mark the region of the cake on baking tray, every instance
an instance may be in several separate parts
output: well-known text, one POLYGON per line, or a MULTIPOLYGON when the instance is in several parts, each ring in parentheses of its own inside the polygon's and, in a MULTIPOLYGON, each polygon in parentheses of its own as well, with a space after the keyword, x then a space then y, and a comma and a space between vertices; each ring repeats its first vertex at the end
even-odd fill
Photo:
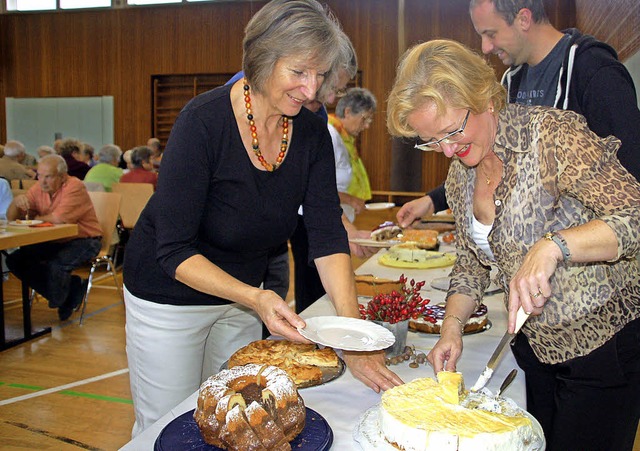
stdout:
POLYGON ((385 293, 390 293, 394 290, 401 292, 403 285, 399 280, 386 279, 368 274, 366 275, 355 275, 356 284, 356 288, 358 296, 363 296, 372 297, 378 294, 385 293))
POLYGON ((251 363, 274 365, 286 371, 299 388, 319 384, 322 380, 322 368, 334 368, 339 366, 339 358, 333 349, 329 348, 318 349, 315 344, 294 343, 286 340, 257 340, 235 352, 229 359, 228 366, 230 368, 251 363))
POLYGON ((427 229, 404 229, 400 238, 401 241, 407 243, 414 243, 419 249, 428 249, 433 250, 438 248, 438 236, 439 232, 437 230, 427 229))
POLYGON ((290 442, 303 430, 305 423, 306 409, 293 381, 286 372, 274 366, 250 364, 229 369, 212 376, 201 385, 194 416, 196 422, 206 442, 223 449, 236 451, 257 450, 291 450, 290 442))
POLYGON ((491 450, 518 451, 528 449, 535 443, 542 440, 535 432, 532 421, 511 401, 504 398, 495 398, 481 392, 471 393, 465 391, 461 373, 439 372, 436 380, 429 378, 421 378, 386 391, 382 396, 380 408, 380 422, 381 432, 386 441, 399 449, 407 451, 442 451, 491 450))
MULTIPOLYGON (((410 320, 409 324, 409 328, 417 331, 436 334, 440 334, 440 329, 445 316, 445 311, 446 303, 438 303, 440 304, 426 306, 423 315, 419 318, 410 320)), ((485 304, 480 304, 464 326, 464 333, 467 334, 484 330, 488 323, 488 310, 485 304)))

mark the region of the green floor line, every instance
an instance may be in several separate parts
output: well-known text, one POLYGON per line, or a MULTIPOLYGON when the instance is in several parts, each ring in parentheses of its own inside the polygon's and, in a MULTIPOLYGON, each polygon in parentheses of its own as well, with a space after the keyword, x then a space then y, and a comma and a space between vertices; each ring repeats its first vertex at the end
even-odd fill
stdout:
POLYGON ((36 391, 42 390, 46 389, 44 387, 29 385, 14 383, 10 383, 6 386, 13 388, 18 388, 36 391))
MULTIPOLYGON (((111 402, 127 404, 132 404, 132 400, 123 398, 100 395, 97 394, 85 393, 69 390, 63 390, 58 393, 63 395, 81 397, 106 401, 111 402)), ((0 386, 3 386, 28 390, 34 391, 36 392, 45 389, 45 387, 13 383, 0 382, 0 386)))
POLYGON ((131 399, 127 399, 100 395, 85 393, 67 390, 65 390, 60 392, 60 394, 68 395, 87 398, 107 401, 112 402, 128 404, 133 404, 131 399))

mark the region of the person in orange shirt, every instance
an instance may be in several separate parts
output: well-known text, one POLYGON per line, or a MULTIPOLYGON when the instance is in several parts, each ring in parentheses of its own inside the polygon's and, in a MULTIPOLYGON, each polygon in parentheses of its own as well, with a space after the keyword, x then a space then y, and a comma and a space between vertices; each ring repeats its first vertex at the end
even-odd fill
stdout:
POLYGON ((23 247, 8 255, 6 262, 10 271, 49 301, 49 307, 57 308, 60 320, 66 320, 81 303, 87 288, 87 282, 79 277, 71 274, 73 270, 97 255, 101 247, 101 239, 102 231, 90 198, 83 182, 77 178, 67 174, 67 166, 64 158, 58 155, 47 155, 40 160, 37 171, 38 183, 31 187, 27 193, 15 197, 7 211, 7 217, 9 221, 28 218, 58 224, 78 224, 78 238, 52 241, 23 247))

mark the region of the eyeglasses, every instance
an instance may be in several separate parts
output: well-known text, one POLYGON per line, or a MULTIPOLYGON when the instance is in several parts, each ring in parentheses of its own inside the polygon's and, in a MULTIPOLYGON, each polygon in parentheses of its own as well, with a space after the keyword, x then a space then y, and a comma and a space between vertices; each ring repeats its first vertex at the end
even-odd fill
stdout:
POLYGON ((434 141, 430 141, 425 143, 417 143, 414 147, 422 151, 429 151, 437 149, 443 141, 446 144, 451 144, 459 142, 464 136, 464 131, 470 114, 470 110, 468 110, 465 117, 463 122, 460 128, 452 132, 448 133, 442 138, 434 141))
POLYGON ((365 124, 371 124, 373 120, 373 114, 363 113, 361 117, 362 122, 365 124))
POLYGON ((335 88, 334 93, 335 97, 340 98, 344 97, 347 93, 348 88, 346 87, 342 87, 344 88, 336 89, 335 88))

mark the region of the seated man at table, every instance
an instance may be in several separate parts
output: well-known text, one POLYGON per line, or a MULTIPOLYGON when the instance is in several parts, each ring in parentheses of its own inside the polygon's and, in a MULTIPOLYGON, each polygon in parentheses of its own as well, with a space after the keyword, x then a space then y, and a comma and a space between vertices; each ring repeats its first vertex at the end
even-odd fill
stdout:
POLYGON ((11 272, 47 299, 51 308, 58 308, 59 320, 66 320, 81 303, 87 288, 87 282, 70 272, 97 255, 101 247, 101 228, 85 185, 78 178, 69 176, 65 160, 60 155, 47 155, 40 160, 37 171, 39 181, 25 194, 16 196, 7 210, 7 219, 12 220, 29 218, 57 224, 78 224, 78 238, 52 241, 23 247, 7 256, 7 266, 11 272))

